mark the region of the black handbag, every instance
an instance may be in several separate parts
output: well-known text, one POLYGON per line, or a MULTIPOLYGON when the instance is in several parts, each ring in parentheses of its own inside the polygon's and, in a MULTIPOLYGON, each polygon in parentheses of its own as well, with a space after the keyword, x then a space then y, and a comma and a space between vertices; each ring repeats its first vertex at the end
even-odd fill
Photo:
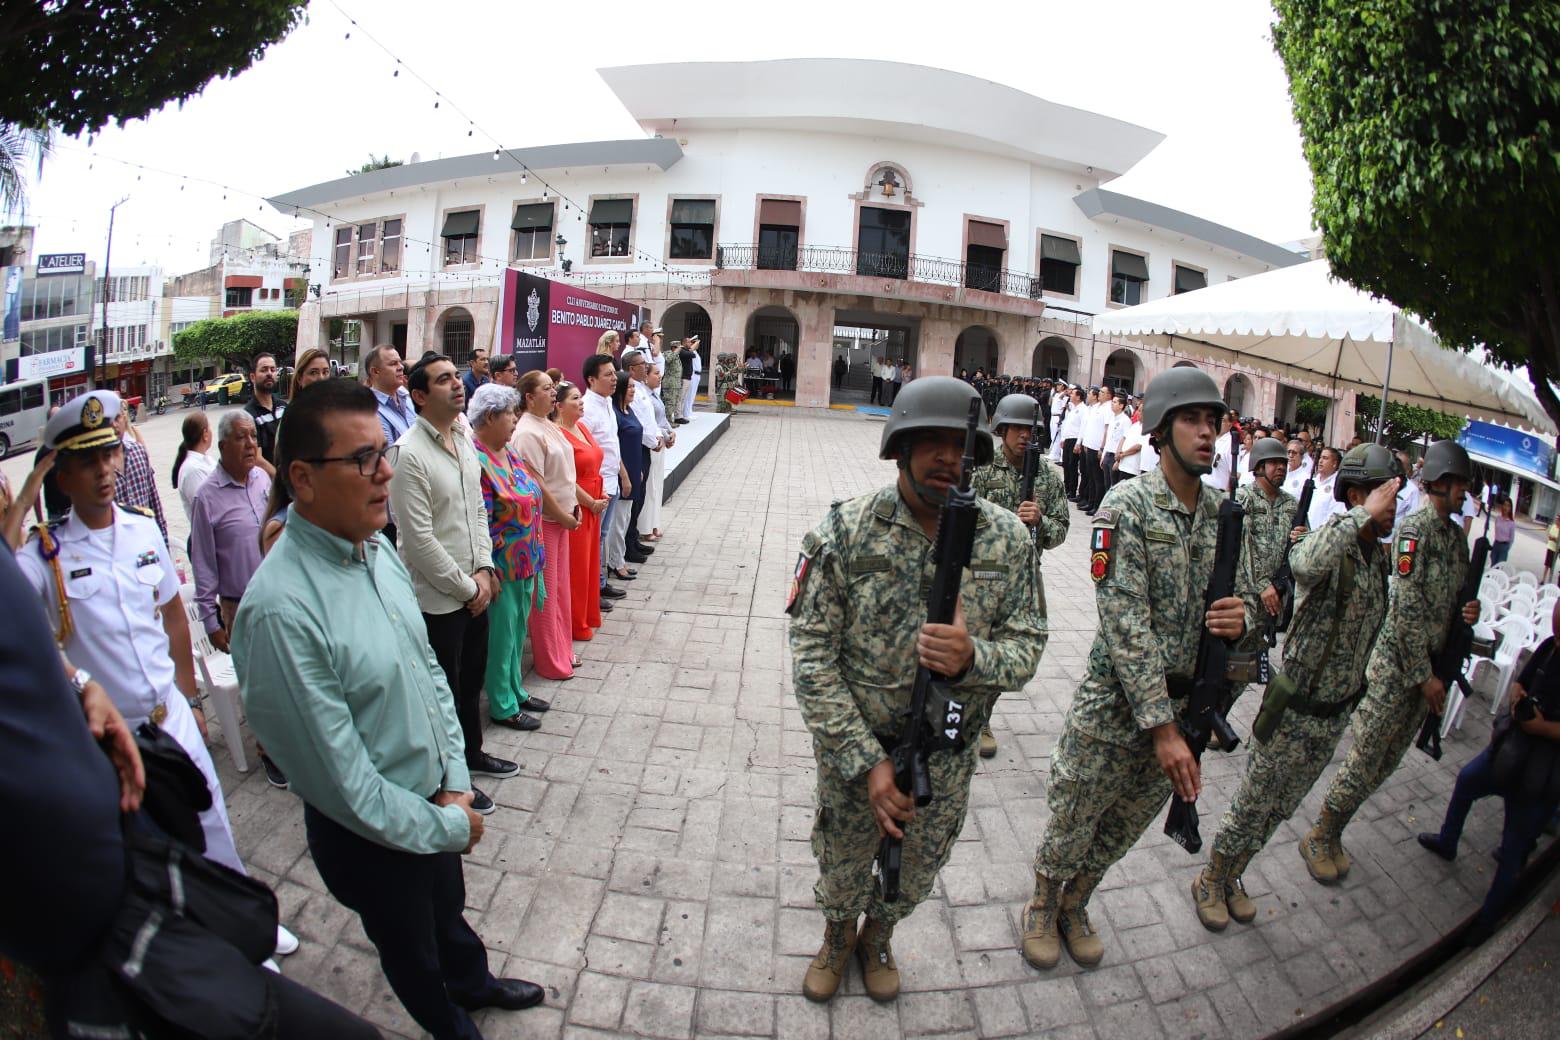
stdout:
MULTIPOLYGON (((1529 734, 1521 727, 1519 704, 1516 710, 1498 719, 1491 742, 1491 780, 1495 790, 1510 802, 1545 805, 1560 802, 1560 743, 1529 734)), ((1554 652, 1552 648, 1534 678, 1534 689, 1528 691, 1528 700, 1549 692, 1548 673, 1554 661, 1554 652)), ((1548 703, 1542 705, 1546 720, 1560 716, 1548 703)))
POLYGON ((168 733, 150 722, 144 722, 137 728, 135 738, 146 773, 146 786, 142 809, 166 834, 201 853, 207 846, 199 815, 212 807, 212 796, 205 777, 181 745, 168 733))

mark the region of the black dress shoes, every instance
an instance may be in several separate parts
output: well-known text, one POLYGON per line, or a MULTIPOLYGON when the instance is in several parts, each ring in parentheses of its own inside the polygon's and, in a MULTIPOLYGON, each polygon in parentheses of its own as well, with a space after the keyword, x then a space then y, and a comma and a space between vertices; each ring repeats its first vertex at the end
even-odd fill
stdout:
POLYGON ((544 700, 538 697, 530 696, 521 706, 523 711, 527 711, 537 713, 544 713, 550 709, 550 702, 544 700))
POLYGON ((648 556, 643 553, 634 550, 630 550, 625 553, 625 561, 630 563, 641 564, 648 562, 648 556))
POLYGON ((492 777, 501 779, 517 775, 520 771, 519 765, 512 761, 500 759, 482 752, 466 757, 469 774, 492 777))
POLYGON ((603 599, 620 599, 626 597, 626 592, 610 585, 602 587, 600 594, 603 599))
POLYGON ((604 601, 599 604, 598 610, 603 614, 612 612, 614 608, 610 602, 604 601))
POLYGON ((1417 840, 1419 845, 1446 861, 1453 861, 1456 857, 1455 850, 1448 852, 1442 844, 1438 832, 1418 833, 1417 840))
MULTIPOLYGON (((518 711, 515 715, 502 719, 494 719, 493 722, 497 725, 521 731, 533 731, 541 728, 541 721, 523 711, 518 711)), ((531 704, 527 702, 525 707, 530 708, 531 704)))
POLYGON ((541 1004, 546 994, 542 987, 526 980, 493 978, 482 993, 470 998, 454 998, 454 1002, 469 1011, 485 1008, 497 1008, 505 1010, 521 1010, 541 1004))

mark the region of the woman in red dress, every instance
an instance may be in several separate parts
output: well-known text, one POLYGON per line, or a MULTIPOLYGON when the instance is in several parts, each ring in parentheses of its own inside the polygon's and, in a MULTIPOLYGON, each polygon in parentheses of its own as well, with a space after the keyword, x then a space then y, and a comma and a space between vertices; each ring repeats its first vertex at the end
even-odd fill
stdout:
POLYGON ((558 384, 555 420, 573 448, 577 491, 580 508, 580 525, 569 532, 572 593, 573 639, 589 641, 602 623, 601 611, 611 609, 610 604, 602 605, 600 597, 600 515, 606 507, 601 472, 603 453, 581 421, 584 405, 581 389, 566 381, 558 384))

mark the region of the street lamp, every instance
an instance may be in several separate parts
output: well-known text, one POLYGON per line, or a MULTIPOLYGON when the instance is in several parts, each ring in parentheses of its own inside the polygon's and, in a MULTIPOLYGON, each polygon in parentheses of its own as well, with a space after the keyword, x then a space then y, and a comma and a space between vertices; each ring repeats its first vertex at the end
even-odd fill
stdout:
MULTIPOLYGON (((555 239, 555 243, 560 255, 567 244, 567 240, 560 232, 555 239)), ((566 274, 572 271, 572 261, 565 257, 560 260, 561 270, 566 274)))

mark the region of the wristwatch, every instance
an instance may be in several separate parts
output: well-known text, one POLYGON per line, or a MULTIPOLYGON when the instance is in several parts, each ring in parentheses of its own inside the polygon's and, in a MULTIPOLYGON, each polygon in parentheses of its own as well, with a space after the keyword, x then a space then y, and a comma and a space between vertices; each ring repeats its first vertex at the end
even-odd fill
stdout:
POLYGON ((92 681, 92 677, 86 669, 78 667, 69 680, 70 684, 78 697, 83 696, 87 684, 92 681))
POLYGON ((187 702, 192 711, 203 711, 202 700, 198 697, 189 698, 187 702))

